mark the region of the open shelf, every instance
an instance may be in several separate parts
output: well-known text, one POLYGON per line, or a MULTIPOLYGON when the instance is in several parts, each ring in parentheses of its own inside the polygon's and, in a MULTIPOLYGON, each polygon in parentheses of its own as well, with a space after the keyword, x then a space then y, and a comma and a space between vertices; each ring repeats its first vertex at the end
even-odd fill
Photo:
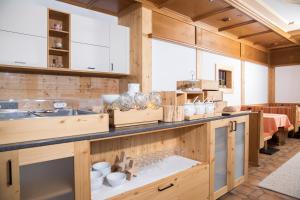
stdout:
POLYGON ((195 126, 182 128, 182 129, 160 131, 155 133, 144 134, 91 142, 91 164, 102 161, 106 161, 114 165, 116 160, 123 153, 134 160, 138 166, 143 166, 137 168, 135 174, 136 175, 119 187, 113 188, 105 181, 103 185, 97 189, 92 191, 92 199, 114 199, 118 200, 137 199, 151 199, 151 197, 169 194, 171 200, 173 196, 179 199, 184 199, 183 194, 190 194, 193 196, 208 196, 209 179, 208 160, 208 154, 209 150, 207 124, 201 124, 195 126), (150 157, 161 158, 156 161, 149 161, 150 157), (179 185, 189 185, 189 187, 181 187, 178 191, 179 185), (194 192, 198 194, 191 194, 194 192))
POLYGON ((54 10, 49 9, 48 12, 48 68, 62 68, 69 69, 70 67, 70 34, 69 36, 70 30, 70 15, 66 13, 54 10), (60 47, 61 48, 56 48, 56 47, 60 47))
POLYGON ((136 177, 133 177, 131 181, 126 181, 122 186, 118 187, 112 187, 108 185, 109 184, 105 182, 99 189, 92 191, 92 199, 108 199, 112 197, 123 193, 132 190, 139 188, 151 183, 158 181, 162 179, 176 174, 177 173, 182 172, 196 166, 201 164, 200 162, 193 160, 180 156, 175 155, 166 158, 156 164, 149 166, 138 172, 136 177))

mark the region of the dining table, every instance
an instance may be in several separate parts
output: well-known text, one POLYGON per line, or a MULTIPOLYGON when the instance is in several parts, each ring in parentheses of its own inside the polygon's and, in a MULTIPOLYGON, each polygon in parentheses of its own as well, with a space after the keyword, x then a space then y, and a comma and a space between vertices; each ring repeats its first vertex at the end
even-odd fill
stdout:
POLYGON ((283 114, 265 113, 263 113, 263 125, 264 131, 263 136, 264 144, 264 148, 260 149, 260 153, 271 155, 275 153, 280 150, 277 148, 271 147, 268 145, 268 141, 273 138, 273 135, 276 135, 278 139, 278 145, 284 145, 286 141, 287 134, 290 129, 293 128, 291 123, 287 115, 283 114))
POLYGON ((275 134, 279 135, 278 136, 279 141, 279 145, 284 145, 285 143, 288 131, 289 130, 293 128, 293 126, 290 121, 287 115, 283 114, 263 113, 264 133, 264 137, 271 137, 275 134))

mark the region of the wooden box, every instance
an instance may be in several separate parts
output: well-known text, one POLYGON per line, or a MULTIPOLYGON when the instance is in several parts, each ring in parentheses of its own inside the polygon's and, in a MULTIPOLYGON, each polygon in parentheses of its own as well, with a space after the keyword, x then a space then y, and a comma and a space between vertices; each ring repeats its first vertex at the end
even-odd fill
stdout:
POLYGON ((212 80, 204 80, 200 79, 202 80, 197 80, 193 82, 191 81, 177 81, 177 89, 185 90, 184 89, 195 87, 193 88, 199 88, 203 90, 210 90, 215 91, 219 90, 219 85, 218 81, 212 80))
POLYGON ((110 114, 110 125, 114 126, 115 127, 121 127, 146 124, 152 123, 156 123, 163 120, 163 108, 155 109, 148 109, 150 108, 143 110, 130 109, 132 110, 127 111, 113 110, 110 114))
POLYGON ((37 140, 45 139, 71 136, 85 134, 100 132, 105 132, 109 131, 109 119, 108 114, 91 114, 87 115, 70 116, 56 117, 51 117, 33 118, 14 120, 0 121, 0 144, 5 144, 37 140))
POLYGON ((183 121, 184 119, 184 107, 182 106, 177 106, 169 105, 165 105, 167 106, 163 106, 163 121, 166 122, 174 122, 183 121))
POLYGON ((170 91, 163 91, 165 92, 160 92, 160 93, 162 100, 162 105, 169 105, 180 106, 185 104, 187 96, 186 97, 186 93, 182 92, 170 91))
POLYGON ((204 91, 202 95, 204 96, 201 98, 216 102, 217 101, 223 101, 223 92, 221 91, 204 91))

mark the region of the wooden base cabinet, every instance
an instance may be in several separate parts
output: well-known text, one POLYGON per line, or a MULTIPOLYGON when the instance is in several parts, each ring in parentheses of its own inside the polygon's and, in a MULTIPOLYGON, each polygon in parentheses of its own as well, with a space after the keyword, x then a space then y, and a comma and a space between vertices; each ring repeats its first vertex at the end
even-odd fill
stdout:
POLYGON ((248 160, 249 126, 249 120, 248 116, 239 117, 222 120, 215 121, 211 122, 211 127, 210 144, 211 142, 210 151, 210 199, 216 199, 228 192, 245 181, 247 177, 248 171, 248 160))

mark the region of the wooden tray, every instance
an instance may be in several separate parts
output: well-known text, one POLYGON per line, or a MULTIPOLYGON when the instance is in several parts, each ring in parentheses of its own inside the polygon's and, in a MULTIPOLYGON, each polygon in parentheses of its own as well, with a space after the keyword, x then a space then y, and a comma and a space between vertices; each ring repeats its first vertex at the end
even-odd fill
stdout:
POLYGON ((199 115, 187 116, 186 115, 185 120, 194 120, 198 119, 207 118, 213 117, 222 116, 222 113, 213 113, 209 114, 203 114, 199 115))
POLYGON ((128 111, 113 110, 110 114, 110 125, 114 126, 115 127, 121 127, 146 124, 152 123, 156 123, 163 120, 163 108, 155 109, 151 109, 147 108, 149 109, 141 110, 132 109, 128 111))

